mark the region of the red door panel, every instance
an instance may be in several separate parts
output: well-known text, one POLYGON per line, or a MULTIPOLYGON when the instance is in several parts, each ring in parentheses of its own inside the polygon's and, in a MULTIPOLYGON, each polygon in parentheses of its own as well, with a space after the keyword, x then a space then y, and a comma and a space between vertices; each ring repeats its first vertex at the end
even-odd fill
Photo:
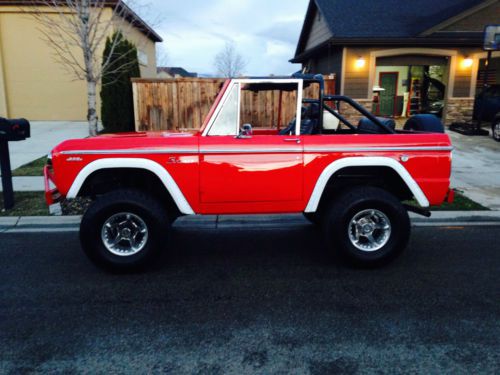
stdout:
POLYGON ((224 203, 222 204, 267 202, 271 212, 273 203, 281 207, 283 202, 303 201, 303 148, 296 137, 288 137, 273 135, 268 136, 263 135, 245 139, 238 139, 233 136, 201 137, 200 142, 200 202, 203 204, 224 203))

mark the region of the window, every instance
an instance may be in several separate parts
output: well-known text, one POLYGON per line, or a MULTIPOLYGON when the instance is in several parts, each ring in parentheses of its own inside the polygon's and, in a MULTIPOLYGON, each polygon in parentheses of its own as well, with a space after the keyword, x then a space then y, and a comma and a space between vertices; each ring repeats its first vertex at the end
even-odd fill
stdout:
POLYGON ((250 124, 253 129, 269 130, 273 130, 277 133, 281 130, 290 125, 297 115, 297 101, 298 83, 282 81, 284 82, 266 82, 256 83, 250 82, 242 85, 241 93, 240 116, 240 127, 246 124, 250 124))
POLYGON ((239 114, 238 110, 239 104, 239 84, 234 84, 230 90, 231 90, 225 101, 212 126, 208 134, 210 136, 218 136, 237 135, 239 114))
POLYGON ((137 53, 138 57, 138 60, 140 65, 147 66, 148 64, 148 56, 144 51, 140 50, 139 49, 137 53))

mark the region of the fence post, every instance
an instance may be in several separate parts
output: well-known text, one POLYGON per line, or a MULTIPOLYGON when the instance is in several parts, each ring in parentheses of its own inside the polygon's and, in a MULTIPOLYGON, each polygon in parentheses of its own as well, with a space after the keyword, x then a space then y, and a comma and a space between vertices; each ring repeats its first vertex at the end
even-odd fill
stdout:
POLYGON ((137 89, 137 82, 132 81, 133 98, 134 116, 135 130, 136 132, 140 131, 139 111, 138 101, 139 99, 137 89))

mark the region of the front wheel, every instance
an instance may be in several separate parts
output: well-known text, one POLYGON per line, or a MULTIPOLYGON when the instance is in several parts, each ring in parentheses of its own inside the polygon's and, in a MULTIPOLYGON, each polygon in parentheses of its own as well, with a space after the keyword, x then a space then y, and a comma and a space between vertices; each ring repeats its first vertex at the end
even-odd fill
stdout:
POLYGON ((334 252, 356 265, 372 267, 384 264, 393 259, 402 252, 406 246, 410 235, 410 222, 407 211, 396 197, 382 189, 374 187, 356 187, 344 192, 337 197, 326 214, 323 226, 328 245, 334 252))
POLYGON ((137 270, 150 263, 161 251, 166 242, 170 223, 166 212, 160 202, 146 194, 139 191, 123 189, 105 194, 92 203, 83 217, 80 228, 80 242, 85 253, 98 266, 115 271, 130 271, 137 270))
POLYGON ((492 125, 492 135, 494 140, 498 142, 500 142, 500 119, 496 119, 492 125))

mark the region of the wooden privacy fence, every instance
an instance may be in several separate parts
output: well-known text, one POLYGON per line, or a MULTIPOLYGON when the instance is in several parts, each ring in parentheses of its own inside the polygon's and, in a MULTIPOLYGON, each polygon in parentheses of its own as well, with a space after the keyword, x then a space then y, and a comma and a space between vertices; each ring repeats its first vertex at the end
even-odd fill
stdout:
MULTIPOLYGON (((212 105, 225 79, 189 78, 180 78, 178 79, 132 79, 134 99, 135 127, 137 131, 157 131, 166 130, 175 131, 196 130, 200 128, 212 105)), ((254 127, 275 128, 283 127, 294 118, 296 109, 296 92, 281 92, 277 90, 254 92, 246 90, 242 92, 242 123, 251 123, 254 127)), ((325 76, 325 92, 329 94, 335 94, 335 76, 325 76)), ((318 85, 314 84, 304 90, 304 97, 317 98, 318 90, 318 85)))

